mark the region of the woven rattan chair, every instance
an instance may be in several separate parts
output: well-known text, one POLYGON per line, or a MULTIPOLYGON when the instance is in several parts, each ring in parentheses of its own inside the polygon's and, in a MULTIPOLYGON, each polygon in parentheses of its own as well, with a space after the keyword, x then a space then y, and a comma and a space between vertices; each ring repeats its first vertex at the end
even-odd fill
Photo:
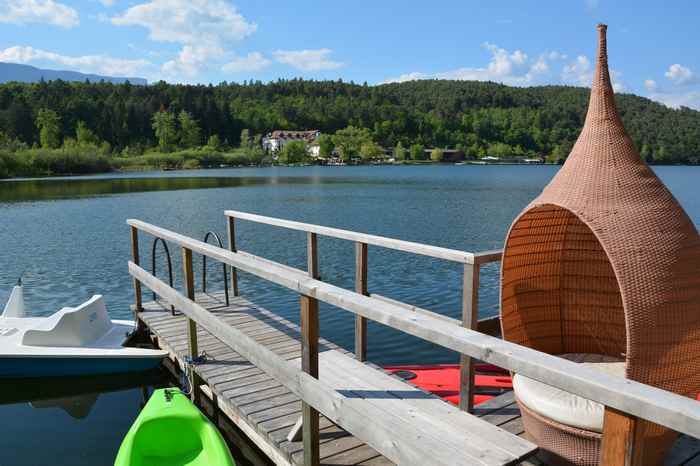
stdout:
MULTIPOLYGON (((504 339, 551 354, 576 353, 603 355, 621 361, 625 377, 687 396, 696 397, 700 388, 700 238, 695 226, 670 192, 640 157, 618 116, 607 65, 606 25, 599 25, 599 46, 588 111, 583 129, 565 164, 540 195, 516 218, 507 236, 502 265, 501 325, 504 339)), ((538 443, 547 463, 597 465, 602 433, 563 424, 525 405, 519 400, 526 432, 538 443)), ((675 433, 647 422, 644 427, 644 464, 659 464, 674 440, 675 433)))

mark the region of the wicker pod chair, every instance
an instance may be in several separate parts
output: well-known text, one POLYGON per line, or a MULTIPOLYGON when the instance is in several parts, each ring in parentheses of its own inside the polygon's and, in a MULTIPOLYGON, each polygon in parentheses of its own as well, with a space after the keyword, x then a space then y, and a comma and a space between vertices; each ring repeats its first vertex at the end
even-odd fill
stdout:
MULTIPOLYGON (((554 355, 572 358, 598 358, 618 375, 693 398, 700 392, 700 239, 696 227, 666 187, 640 157, 617 114, 607 63, 606 25, 598 25, 599 40, 597 62, 585 125, 564 166, 531 204, 516 218, 507 235, 501 269, 501 324, 504 339, 554 355)), ((549 464, 598 465, 602 433, 602 406, 585 399, 573 400, 579 404, 587 402, 599 410, 599 423, 594 427, 561 421, 558 412, 526 397, 524 389, 515 389, 527 434, 539 445, 542 457, 549 464)), ((643 455, 645 464, 660 464, 677 434, 647 421, 643 426, 643 455)))

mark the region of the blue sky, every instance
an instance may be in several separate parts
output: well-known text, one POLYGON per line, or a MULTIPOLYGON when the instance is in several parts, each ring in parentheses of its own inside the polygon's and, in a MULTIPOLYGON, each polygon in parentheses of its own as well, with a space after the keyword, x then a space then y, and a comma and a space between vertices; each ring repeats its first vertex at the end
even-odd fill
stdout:
POLYGON ((350 80, 375 84, 390 81, 431 78, 491 80, 520 86, 558 83, 589 85, 596 38, 595 23, 607 22, 610 61, 616 90, 647 96, 672 106, 686 105, 700 110, 700 33, 696 23, 700 15, 700 3, 691 1, 672 2, 589 0, 471 2, 467 1, 405 1, 215 0, 0 0, 0 61, 26 63, 42 67, 188 83, 212 83, 258 79, 263 81, 295 77, 350 80))

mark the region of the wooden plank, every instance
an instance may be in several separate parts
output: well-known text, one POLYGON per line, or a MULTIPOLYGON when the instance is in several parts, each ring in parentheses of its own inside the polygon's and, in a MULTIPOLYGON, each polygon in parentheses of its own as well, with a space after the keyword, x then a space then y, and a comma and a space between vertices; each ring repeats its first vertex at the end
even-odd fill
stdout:
MULTIPOLYGON (((360 294, 368 296, 368 244, 356 241, 355 246, 355 291, 360 294)), ((367 358, 367 319, 359 315, 355 315, 355 356, 360 361, 365 361, 367 358)))
POLYGON ((251 403, 259 401, 263 399, 284 395, 290 393, 286 387, 282 386, 276 386, 278 387, 261 390, 254 393, 251 393, 232 398, 232 402, 234 402, 239 406, 244 406, 251 403))
MULTIPOLYGON (((424 309, 381 295, 374 293, 368 295, 375 299, 401 307, 411 312, 442 320, 448 323, 450 323, 459 327, 462 326, 461 321, 448 316, 424 309)), ((477 321, 477 331, 490 336, 500 336, 501 331, 500 326, 500 316, 493 316, 481 319, 477 321)))
MULTIPOLYGON (((182 248, 183 262, 183 273, 185 289, 185 294, 189 299, 194 300, 195 294, 192 250, 185 247, 182 248)), ((198 357, 199 353, 198 349, 197 332, 197 327, 195 321, 191 319, 188 319, 187 324, 189 355, 193 360, 198 357)))
MULTIPOLYGON (((301 367, 303 372, 314 378, 318 378, 318 361, 319 355, 318 350, 319 328, 318 301, 303 294, 300 298, 302 339, 301 343, 302 349, 301 367)), ((319 435, 319 412, 306 402, 302 402, 302 421, 304 456, 304 465, 309 466, 315 466, 320 464, 319 435)), ((309 233, 309 248, 311 251, 312 237, 313 233, 309 233)), ((313 268, 310 268, 310 273, 313 273, 313 268)), ((316 262, 316 272, 318 266, 316 262)), ((312 261, 310 257, 310 266, 312 261)))
POLYGON ((496 262, 501 260, 503 252, 502 248, 495 250, 491 250, 478 252, 474 253, 474 264, 480 265, 492 262, 496 262))
POLYGON ((318 251, 318 241, 316 233, 307 233, 307 271, 310 277, 316 279, 320 278, 319 264, 318 251))
MULTIPOLYGON (((465 264, 463 274, 462 318, 462 326, 468 329, 475 330, 478 326, 478 309, 480 274, 480 266, 477 264, 465 264)), ((462 411, 473 412, 474 378, 474 361, 469 355, 460 354, 460 361, 459 406, 462 411)))
POLYGON ((513 459, 527 457, 533 450, 533 445, 529 442, 509 435, 497 427, 477 417, 461 411, 439 398, 391 376, 383 372, 364 365, 335 351, 327 351, 320 354, 320 365, 321 377, 340 391, 349 389, 367 398, 376 407, 378 411, 386 407, 393 411, 404 411, 407 418, 413 417, 413 422, 419 423, 426 431, 433 430, 437 432, 446 440, 451 439, 455 445, 462 445, 466 451, 474 447, 473 454, 477 456, 486 452, 499 450, 513 459))
MULTIPOLYGON (((136 265, 140 264, 139 250, 138 235, 138 229, 132 225, 130 229, 131 237, 131 242, 132 260, 136 265)), ((135 295, 135 306, 137 311, 141 311, 143 309, 142 302, 142 291, 141 284, 138 280, 134 279, 133 283, 135 295)))
MULTIPOLYGON (((228 216, 227 221, 228 245, 231 252, 236 252, 235 222, 235 218, 228 216)), ((231 286, 234 296, 239 296, 238 278, 236 266, 231 266, 230 272, 231 276, 231 286)))
MULTIPOLYGON (((455 351, 508 369, 560 389, 626 412, 691 436, 700 437, 700 406, 696 401, 663 390, 626 379, 618 378, 555 356, 549 355, 464 328, 458 328, 440 319, 423 314, 408 313, 401 307, 349 291, 327 283, 312 279, 306 274, 298 275, 287 270, 224 250, 147 223, 136 220, 127 220, 130 225, 178 244, 184 244, 194 250, 226 263, 233 264, 240 269, 277 284, 396 329, 455 351)), ((139 267, 131 262, 130 273, 140 279, 139 267)))
POLYGON ((407 241, 334 228, 286 220, 230 210, 223 212, 226 216, 279 227, 310 233, 378 246, 441 259, 463 263, 474 263, 474 254, 468 252, 407 241))
POLYGON ((297 399, 296 400, 275 406, 274 408, 256 412, 248 415, 248 418, 255 423, 260 423, 294 413, 297 415, 301 412, 301 401, 297 399))
POLYGON ((639 422, 637 418, 612 408, 606 407, 605 409, 603 429, 603 436, 601 448, 601 464, 616 466, 637 466, 643 464, 643 450, 644 444, 642 423, 639 422))

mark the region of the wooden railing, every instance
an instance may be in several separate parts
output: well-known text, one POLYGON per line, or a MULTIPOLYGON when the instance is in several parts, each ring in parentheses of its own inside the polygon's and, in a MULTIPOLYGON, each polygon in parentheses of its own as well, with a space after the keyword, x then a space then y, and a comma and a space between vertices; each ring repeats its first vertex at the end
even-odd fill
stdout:
MULTIPOLYGON (((482 360, 596 402, 605 406, 602 453, 606 464, 635 464, 634 441, 637 419, 644 419, 700 439, 700 402, 630 380, 611 376, 564 359, 511 343, 456 324, 453 320, 426 310, 344 289, 314 278, 314 267, 309 267, 310 273, 249 254, 220 248, 138 220, 127 220, 132 229, 133 262, 129 262, 129 270, 134 280, 137 310, 141 308, 141 283, 181 310, 190 320, 190 330, 199 325, 286 386, 304 401, 304 448, 306 464, 318 464, 318 411, 350 432, 363 431, 363 439, 372 445, 376 441, 385 455, 395 462, 414 461, 418 458, 431 465, 431 452, 422 451, 420 445, 409 442, 398 445, 386 438, 386 432, 392 432, 391 421, 372 416, 361 403, 341 397, 317 378, 318 358, 318 301, 326 303, 457 352, 462 356, 482 360), (301 298, 302 330, 302 372, 238 330, 226 325, 194 301, 191 256, 195 252, 299 293, 301 298), (143 269, 138 264, 138 234, 140 230, 182 247, 186 297, 143 269)), ((196 332, 190 331, 190 350, 196 356, 196 332)), ((478 263, 477 255, 464 255, 465 260, 478 263)), ((362 236, 369 245, 377 237, 362 236)), ((381 239, 384 246, 398 240, 381 239)), ((308 233, 321 234, 321 226, 308 233)), ((465 274, 471 284, 475 277, 465 274)), ((353 236, 352 240, 361 241, 361 236, 353 236)))
MULTIPOLYGON (((462 303, 462 314, 461 325, 475 331, 478 327, 480 268, 486 263, 500 261, 503 251, 497 250, 474 253, 346 230, 258 215, 239 211, 228 210, 224 212, 228 220, 230 238, 234 237, 234 218, 299 231, 307 233, 307 243, 308 273, 314 278, 319 278, 319 269, 317 239, 318 235, 355 242, 355 292, 369 297, 368 282, 368 249, 369 245, 455 262, 463 264, 462 303)), ((460 359, 460 387, 459 408, 469 412, 473 411, 474 377, 474 364, 470 357, 462 355, 460 359)), ((367 318, 356 314, 355 325, 355 353, 358 360, 365 361, 367 356, 367 318)), ((398 304, 410 307, 410 305, 393 301, 398 304)), ((235 268, 230 272, 235 275, 235 268)))

